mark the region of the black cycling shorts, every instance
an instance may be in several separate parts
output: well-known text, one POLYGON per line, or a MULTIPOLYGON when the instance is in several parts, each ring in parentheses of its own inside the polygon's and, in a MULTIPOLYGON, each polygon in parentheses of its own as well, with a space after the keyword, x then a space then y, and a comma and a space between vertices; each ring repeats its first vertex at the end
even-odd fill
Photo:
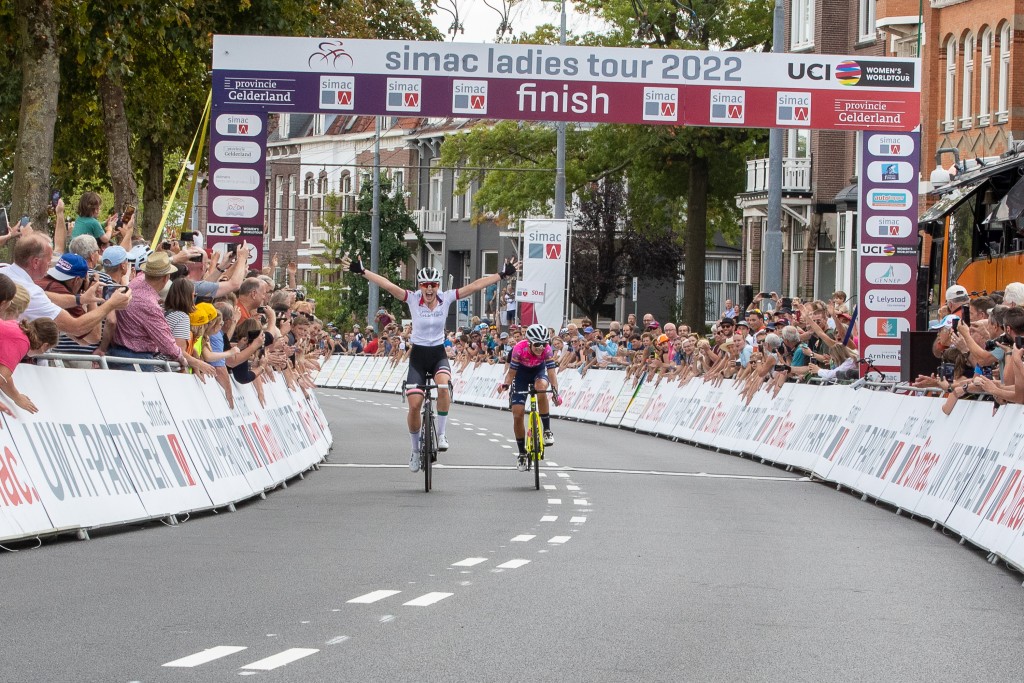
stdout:
POLYGON ((451 370, 445 347, 441 346, 413 346, 409 359, 409 368, 406 382, 407 386, 406 395, 422 394, 423 390, 415 386, 425 384, 426 374, 432 374, 435 378, 440 374, 451 376, 451 370))
POLYGON ((548 378, 546 364, 542 363, 535 367, 529 367, 521 366, 516 370, 510 390, 510 406, 517 405, 525 405, 528 395, 527 393, 530 386, 534 384, 539 378, 548 383, 548 378))

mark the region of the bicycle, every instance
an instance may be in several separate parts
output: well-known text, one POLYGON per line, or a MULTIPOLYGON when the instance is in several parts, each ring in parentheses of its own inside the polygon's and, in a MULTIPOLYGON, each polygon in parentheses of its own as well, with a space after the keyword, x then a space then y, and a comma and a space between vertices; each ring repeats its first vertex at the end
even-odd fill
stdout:
POLYGON ((424 397, 421 409, 420 450, 419 448, 421 469, 424 473, 424 492, 430 492, 432 488, 432 465, 437 459, 438 450, 437 445, 437 432, 433 406, 434 399, 432 391, 437 390, 438 386, 432 382, 433 376, 428 373, 425 379, 425 384, 414 386, 424 391, 424 397))
POLYGON ((519 458, 526 457, 527 471, 533 470, 534 475, 535 490, 540 490, 540 464, 544 456, 544 444, 543 429, 537 402, 537 395, 543 393, 552 393, 557 399, 557 391, 553 389, 538 390, 531 384, 526 392, 515 392, 520 395, 527 395, 528 399, 525 407, 526 417, 526 455, 519 458))

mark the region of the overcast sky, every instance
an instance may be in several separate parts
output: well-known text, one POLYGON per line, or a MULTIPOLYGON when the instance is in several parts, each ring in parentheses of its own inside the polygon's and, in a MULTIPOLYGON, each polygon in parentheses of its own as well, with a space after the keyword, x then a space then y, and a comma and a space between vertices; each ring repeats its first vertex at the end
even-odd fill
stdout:
MULTIPOLYGON (((465 33, 461 33, 455 38, 455 42, 493 42, 499 21, 499 14, 489 7, 481 0, 455 0, 458 4, 461 19, 465 28, 465 33)), ((511 13, 511 22, 514 35, 531 31, 541 24, 550 23, 557 27, 560 21, 560 7, 557 2, 543 2, 539 0, 524 0, 514 6, 511 13)), ((600 22, 573 13, 573 6, 570 1, 567 5, 567 31, 576 33, 598 29, 600 22)), ((445 32, 452 22, 451 14, 440 9, 433 16, 433 23, 445 36, 446 40, 451 40, 451 36, 445 32)), ((452 0, 442 0, 441 5, 451 7, 452 0)), ((496 7, 501 7, 500 0, 491 0, 491 4, 496 7)))

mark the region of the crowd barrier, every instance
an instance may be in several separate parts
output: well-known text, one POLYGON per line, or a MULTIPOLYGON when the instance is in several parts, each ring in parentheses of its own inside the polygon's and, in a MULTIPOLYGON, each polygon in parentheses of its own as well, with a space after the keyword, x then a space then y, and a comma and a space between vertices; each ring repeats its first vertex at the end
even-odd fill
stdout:
MULTIPOLYGON (((1024 405, 997 406, 991 402, 959 401, 950 415, 943 414, 940 399, 838 386, 814 386, 786 383, 777 397, 759 391, 748 406, 729 380, 716 387, 695 379, 682 387, 672 382, 634 384, 622 371, 591 369, 583 375, 573 369, 559 373, 559 390, 564 403, 550 412, 557 416, 640 431, 745 455, 794 468, 941 525, 1019 569, 1024 568, 1024 405)), ((399 392, 407 372, 407 364, 374 357, 334 356, 325 363, 315 382, 320 386, 399 392)), ((504 365, 470 365, 452 378, 455 401, 498 408, 507 408, 507 396, 498 394, 504 365)))
POLYGON ((219 385, 210 378, 204 384, 190 375, 42 367, 22 364, 15 373, 15 383, 40 409, 34 415, 13 406, 17 419, 4 415, 0 437, 0 542, 74 530, 84 539, 92 528, 163 518, 175 524, 179 514, 227 506, 265 492, 320 462, 331 447, 332 435, 315 396, 290 390, 282 378, 264 384, 265 406, 261 404, 252 385, 234 385, 234 409, 230 408, 219 385))

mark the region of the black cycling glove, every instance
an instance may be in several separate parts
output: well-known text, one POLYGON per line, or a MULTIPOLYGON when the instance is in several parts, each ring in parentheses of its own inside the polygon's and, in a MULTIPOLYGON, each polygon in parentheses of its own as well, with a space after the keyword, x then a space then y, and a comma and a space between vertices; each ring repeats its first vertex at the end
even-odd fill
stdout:
POLYGON ((361 274, 365 272, 365 270, 361 261, 361 256, 357 254, 356 257, 351 259, 349 266, 349 271, 357 274, 361 274))

